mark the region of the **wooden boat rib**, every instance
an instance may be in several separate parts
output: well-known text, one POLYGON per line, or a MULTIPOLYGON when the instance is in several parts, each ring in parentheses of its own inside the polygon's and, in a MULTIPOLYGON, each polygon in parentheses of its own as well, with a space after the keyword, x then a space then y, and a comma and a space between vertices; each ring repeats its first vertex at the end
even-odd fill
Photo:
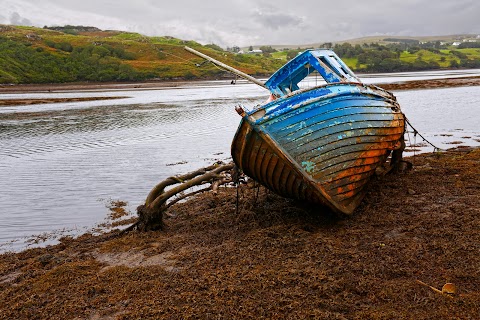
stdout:
MULTIPOLYGON (((245 173, 280 195, 321 204, 329 207, 335 211, 350 214, 360 203, 366 191, 366 187, 376 168, 384 163, 391 152, 397 148, 404 133, 405 119, 395 98, 391 93, 373 86, 361 84, 346 67, 341 68, 347 75, 327 78, 336 82, 306 90, 283 91, 277 84, 287 80, 266 81, 268 87, 280 96, 275 100, 247 113, 243 118, 232 145, 232 156, 235 162, 245 173), (341 81, 341 79, 354 80, 355 82, 341 81)), ((281 72, 287 78, 296 78, 291 73, 281 72)), ((298 87, 290 82, 289 88, 298 87)), ((288 64, 296 64, 296 58, 288 64)), ((332 55, 332 51, 321 54, 332 55)))
MULTIPOLYGON (((368 183, 378 167, 385 163, 394 150, 401 153, 405 128, 405 118, 393 94, 378 87, 363 84, 332 50, 308 50, 291 60, 262 85, 269 90, 275 99, 247 112, 242 110, 242 119, 232 143, 232 157, 236 165, 246 174, 278 194, 283 196, 326 206, 336 212, 350 214, 357 208, 368 189, 368 183), (325 80, 326 84, 307 89, 301 89, 301 81, 314 71, 325 80)), ((243 74, 238 73, 245 78, 250 79, 243 74)))

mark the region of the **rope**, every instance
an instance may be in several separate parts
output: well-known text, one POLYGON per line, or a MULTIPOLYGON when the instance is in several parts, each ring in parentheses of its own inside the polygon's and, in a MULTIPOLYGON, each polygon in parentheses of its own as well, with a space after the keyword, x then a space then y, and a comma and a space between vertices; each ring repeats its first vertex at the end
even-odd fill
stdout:
POLYGON ((434 148, 434 152, 441 151, 442 149, 436 146, 428 140, 422 135, 419 133, 417 129, 416 130, 405 115, 405 120, 408 125, 410 126, 413 131, 414 135, 414 142, 416 145, 416 135, 419 135, 423 140, 425 142, 432 146, 434 148))
POLYGON ((235 75, 235 79, 231 81, 231 84, 236 84, 237 76, 236 74, 228 70, 223 69, 218 66, 214 63, 210 61, 206 60, 205 60, 200 64, 196 64, 197 67, 201 67, 204 64, 208 62, 209 62, 218 69, 224 72, 235 75))
MULTIPOLYGON (((193 59, 186 59, 182 57, 166 51, 160 50, 152 43, 151 39, 147 38, 148 37, 143 36, 144 41, 149 44, 155 50, 164 54, 166 54, 177 58, 186 62, 190 64, 190 63, 196 66, 197 67, 201 67, 211 61, 205 60, 200 63, 196 63, 191 60, 193 59)), ((232 72, 223 69, 212 63, 210 63, 218 69, 225 72, 230 73, 232 72)), ((236 80, 237 78, 235 74, 235 78, 236 79, 232 80, 232 84, 236 84, 236 80)))
POLYGON ((235 182, 236 190, 236 214, 238 217, 239 213, 239 181, 237 181, 235 182))
POLYGON ((159 50, 152 44, 156 50, 165 54, 170 55, 177 58, 185 61, 189 63, 191 63, 195 65, 197 65, 196 63, 192 62, 192 61, 179 56, 165 51, 161 51, 159 50))
POLYGON ((416 157, 416 150, 417 142, 416 144, 417 131, 414 129, 413 128, 414 132, 414 149, 413 147, 414 155, 414 160, 416 157))
POLYGON ((240 212, 239 203, 239 195, 240 175, 240 169, 236 166, 234 166, 232 175, 232 179, 235 185, 236 191, 236 200, 235 204, 236 210, 236 215, 238 216, 240 212))
MULTIPOLYGON (((152 43, 151 39, 148 38, 142 35, 142 39, 147 43, 155 50, 164 54, 166 54, 175 57, 188 63, 190 63, 196 66, 197 67, 201 67, 205 64, 209 62, 218 69, 225 72, 234 74, 233 73, 227 70, 221 68, 215 64, 210 61, 206 60, 200 63, 196 63, 191 60, 193 59, 186 59, 182 57, 166 51, 160 50, 152 43)), ((237 77, 235 74, 235 78, 236 79, 232 80, 232 84, 236 84, 236 81, 237 77)))
MULTIPOLYGON (((231 83, 232 84, 236 84, 237 76, 236 74, 228 70, 221 68, 214 63, 208 60, 204 60, 203 62, 199 63, 193 63, 197 66, 195 67, 201 67, 207 63, 210 63, 219 70, 223 72, 227 72, 227 73, 235 75, 234 81, 233 79, 231 83)), ((191 60, 189 60, 183 59, 189 62, 191 62, 191 60)), ((182 59, 184 58, 178 57, 182 59)))
POLYGON ((166 51, 160 50, 152 43, 151 39, 148 38, 142 35, 142 39, 146 42, 145 43, 151 44, 149 45, 155 50, 164 54, 166 54, 177 58, 187 62, 199 66, 191 60, 186 59, 182 57, 166 51))
POLYGON ((408 137, 409 145, 411 149, 412 147, 412 151, 413 149, 414 151, 413 163, 411 164, 415 165, 415 158, 416 160, 415 154, 415 147, 416 147, 415 145, 416 139, 412 145, 412 140, 410 136, 410 131, 407 131, 406 128, 407 130, 407 125, 405 122, 405 130, 406 130, 408 137))

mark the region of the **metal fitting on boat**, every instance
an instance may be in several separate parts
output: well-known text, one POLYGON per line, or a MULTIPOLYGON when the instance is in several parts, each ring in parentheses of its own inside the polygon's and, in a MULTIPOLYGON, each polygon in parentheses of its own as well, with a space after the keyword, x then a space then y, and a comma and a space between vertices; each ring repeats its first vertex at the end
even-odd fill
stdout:
POLYGON ((238 114, 243 117, 244 115, 245 117, 245 110, 240 106, 236 106, 235 109, 238 114))

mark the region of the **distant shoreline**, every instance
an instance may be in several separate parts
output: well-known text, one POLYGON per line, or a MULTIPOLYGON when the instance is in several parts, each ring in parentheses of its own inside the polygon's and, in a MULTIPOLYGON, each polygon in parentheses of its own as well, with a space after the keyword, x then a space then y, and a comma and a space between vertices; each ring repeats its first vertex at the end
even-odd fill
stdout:
POLYGON ((88 97, 66 98, 51 98, 29 99, 8 99, 0 100, 0 107, 14 106, 21 105, 46 104, 49 103, 61 103, 72 102, 89 101, 104 100, 108 100, 121 99, 126 97, 117 96, 119 97, 88 97))
MULTIPOLYGON (((131 91, 140 90, 153 90, 165 88, 179 87, 188 84, 195 84, 202 81, 170 81, 168 82, 119 83, 80 83, 58 84, 35 84, 13 85, 8 86, 0 85, 0 94, 5 93, 10 94, 47 93, 69 92, 88 91, 101 92, 114 90, 123 91, 127 90, 131 91)), ((423 80, 417 80, 378 84, 378 86, 386 90, 391 91, 429 89, 444 88, 466 86, 480 86, 480 76, 470 76, 468 77, 435 79, 423 80)), ((62 103, 86 101, 109 100, 125 98, 125 96, 105 97, 99 96, 97 97, 79 97, 47 98, 49 97, 23 99, 19 98, 15 99, 0 99, 0 107, 54 103, 62 103)))
POLYGON ((46 92, 67 92, 91 90, 99 91, 118 90, 125 90, 150 89, 172 87, 176 87, 186 83, 192 83, 200 81, 157 81, 153 82, 85 82, 63 83, 41 84, 24 84, 4 85, 0 85, 0 93, 23 93, 46 92))
POLYGON ((463 86, 480 86, 480 76, 468 76, 470 77, 452 78, 433 79, 425 80, 416 80, 400 82, 392 83, 379 84, 379 86, 386 90, 394 91, 399 90, 429 89, 438 88, 456 87, 463 86))
MULTIPOLYGON (((85 91, 92 90, 96 91, 123 90, 150 90, 173 87, 179 87, 186 84, 192 84, 199 83, 203 81, 215 81, 213 80, 175 81, 135 82, 124 82, 118 83, 114 82, 96 83, 73 83, 51 84, 30 84, 8 85, 0 85, 0 94, 17 93, 54 92, 64 92, 85 91)), ((406 81, 391 83, 375 84, 384 89, 390 91, 401 90, 424 89, 466 86, 476 86, 480 85, 480 76, 469 76, 465 77, 406 81)), ((61 101, 51 101, 46 103, 78 101, 79 98, 62 98, 61 101)), ((122 97, 100 97, 96 98, 92 97, 87 99, 93 100, 102 99, 113 99, 122 97)), ((0 99, 0 106, 4 105, 0 99)), ((40 99, 45 101, 50 99, 40 99)))

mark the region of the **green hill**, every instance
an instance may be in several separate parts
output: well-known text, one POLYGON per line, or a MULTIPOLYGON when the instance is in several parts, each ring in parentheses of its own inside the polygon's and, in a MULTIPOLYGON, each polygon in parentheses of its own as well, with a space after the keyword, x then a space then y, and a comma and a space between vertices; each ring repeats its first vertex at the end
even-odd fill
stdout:
MULTIPOLYGON (((331 42, 331 44, 341 44, 348 43, 352 45, 376 44, 385 45, 394 42, 407 42, 411 41, 422 42, 434 42, 438 41, 451 43, 465 39, 475 39, 477 35, 475 34, 460 34, 456 35, 449 35, 427 36, 393 36, 385 35, 373 36, 369 36, 358 38, 354 38, 350 39, 331 42), (390 41, 395 40, 397 41, 390 41)), ((303 49, 310 48, 315 48, 324 47, 325 43, 321 42, 306 44, 296 45, 281 45, 277 44, 271 46, 274 48, 279 50, 284 49, 294 49, 299 48, 303 49)), ((259 45, 254 47, 260 47, 259 45)))
POLYGON ((205 64, 198 68, 197 64, 202 64, 202 59, 194 56, 182 48, 187 45, 205 53, 249 74, 256 75, 268 75, 278 69, 284 62, 276 59, 259 55, 238 55, 224 51, 215 45, 204 46, 192 41, 186 41, 170 37, 147 37, 140 34, 120 31, 102 31, 92 27, 78 28, 54 28, 58 30, 27 27, 0 25, 0 83, 54 83, 84 81, 142 81, 150 79, 168 80, 177 79, 211 78, 225 77, 227 73, 210 64, 205 64))
MULTIPOLYGON (((233 76, 184 50, 185 45, 192 47, 244 72, 256 76, 268 76, 306 47, 288 48, 279 49, 278 46, 262 46, 263 54, 238 54, 226 51, 214 44, 203 46, 195 41, 187 41, 167 36, 149 37, 136 33, 109 30, 103 31, 94 27, 74 26, 43 28, 4 25, 0 25, 0 84, 15 83, 41 83, 130 81, 190 79, 213 79, 233 76)), ((391 72, 425 70, 444 68, 480 68, 480 44, 473 36, 467 41, 458 46, 444 43, 440 40, 469 39, 464 36, 459 36, 422 38, 404 37, 389 38, 385 37, 369 38, 372 42, 359 44, 359 40, 334 44, 330 43, 315 45, 310 47, 331 47, 354 71, 365 72, 391 72)))

